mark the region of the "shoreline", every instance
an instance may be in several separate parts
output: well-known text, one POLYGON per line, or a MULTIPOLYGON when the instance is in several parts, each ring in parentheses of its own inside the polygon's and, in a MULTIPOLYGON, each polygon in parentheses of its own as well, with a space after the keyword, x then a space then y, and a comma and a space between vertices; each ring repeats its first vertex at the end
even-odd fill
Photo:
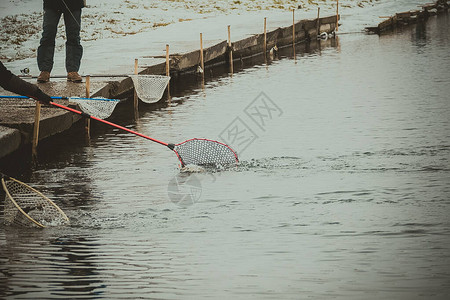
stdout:
MULTIPOLYGON (((150 63, 140 67, 139 74, 170 75, 173 80, 186 76, 198 76, 197 71, 203 65, 202 75, 214 67, 228 68, 228 73, 233 74, 233 65, 256 56, 267 57, 271 49, 280 49, 284 47, 292 47, 302 43, 306 44, 315 41, 321 33, 328 35, 334 33, 337 25, 337 15, 311 19, 305 19, 295 22, 294 15, 292 25, 277 28, 264 33, 254 34, 236 41, 224 40, 204 48, 202 53, 199 49, 181 54, 169 54, 169 70, 162 56, 139 56, 145 61, 150 58, 150 63)), ((0 102, 0 130, 0 159, 6 159, 20 150, 31 146, 33 131, 35 105, 33 101, 14 99, 0 102)), ((93 76, 90 81, 89 96, 120 99, 126 101, 132 98, 134 87, 130 77, 106 75, 104 76, 93 76)), ((65 111, 43 106, 42 112, 39 141, 68 130, 79 121, 81 117, 65 111)), ((40 89, 52 96, 79 97, 87 97, 85 84, 65 82, 65 78, 54 78, 48 83, 39 84, 40 89)), ((431 5, 423 6, 422 10, 428 14, 430 9, 436 9, 439 3, 449 2, 440 0, 431 5)), ((419 22, 426 22, 428 18, 414 18, 414 22, 409 22, 403 26, 419 22)), ((0 89, 2 95, 14 95, 1 89, 0 89)), ((27 80, 33 80, 33 77, 21 77, 27 80)), ((67 101, 60 104, 70 105, 67 101)), ((414 16, 418 14, 409 14, 414 16)))

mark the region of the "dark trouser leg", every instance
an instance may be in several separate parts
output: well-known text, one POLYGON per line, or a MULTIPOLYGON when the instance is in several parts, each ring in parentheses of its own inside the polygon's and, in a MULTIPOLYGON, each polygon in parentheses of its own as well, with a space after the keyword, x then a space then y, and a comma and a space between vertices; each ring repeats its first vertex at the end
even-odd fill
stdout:
POLYGON ((57 32, 57 27, 62 13, 49 9, 44 9, 43 27, 42 36, 40 40, 40 44, 37 53, 37 57, 38 67, 40 71, 46 71, 50 72, 53 67, 53 62, 55 46, 55 39, 57 32))
POLYGON ((64 13, 64 18, 66 33, 67 40, 66 45, 66 68, 67 72, 78 72, 80 67, 83 50, 80 40, 81 10, 71 11, 73 12, 64 13))

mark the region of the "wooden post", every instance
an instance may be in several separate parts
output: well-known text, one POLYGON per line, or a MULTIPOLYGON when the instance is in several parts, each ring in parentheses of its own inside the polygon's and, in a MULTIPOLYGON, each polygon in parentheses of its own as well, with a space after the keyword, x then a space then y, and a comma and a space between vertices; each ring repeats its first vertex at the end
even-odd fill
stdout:
POLYGON ((202 70, 202 71, 203 76, 205 72, 204 65, 203 48, 202 33, 200 33, 200 66, 202 70))
POLYGON ((337 0, 336 13, 336 28, 335 30, 337 33, 338 29, 339 13, 339 0, 337 0))
POLYGON ((292 12, 293 19, 292 32, 293 44, 295 47, 295 9, 293 9, 292 12))
MULTIPOLYGON (((87 75, 86 78, 86 98, 90 98, 90 75, 87 75)), ((88 118, 86 120, 86 128, 85 126, 86 131, 86 135, 89 139, 90 135, 90 126, 91 122, 89 121, 92 119, 88 118)))
MULTIPOLYGON (((138 116, 138 98, 136 90, 136 86, 134 92, 134 108, 135 118, 139 117, 138 116)), ((138 73, 138 60, 136 57, 134 67, 134 74, 137 75, 138 73)))
POLYGON ((90 98, 90 75, 87 75, 86 78, 86 83, 85 81, 86 87, 86 98, 90 98))
POLYGON ((37 156, 37 149, 39 137, 40 114, 41 110, 41 103, 38 101, 36 101, 35 112, 35 118, 33 130, 32 150, 32 159, 35 159, 37 156))
POLYGON ((170 61, 169 50, 169 46, 170 45, 166 44, 166 76, 170 76, 170 61))
MULTIPOLYGON (((169 46, 170 45, 166 44, 166 76, 170 76, 170 59, 169 50, 169 46)), ((170 101, 170 81, 167 85, 167 93, 169 101, 170 101)))
POLYGON ((320 34, 320 7, 318 7, 317 19, 316 23, 317 27, 317 36, 321 35, 320 34))
POLYGON ((264 57, 266 57, 267 49, 267 19, 265 16, 264 21, 264 43, 263 47, 264 53, 264 57))
POLYGON ((233 55, 231 39, 231 29, 229 24, 228 27, 228 38, 229 56, 230 66, 230 70, 231 76, 233 73, 233 55))

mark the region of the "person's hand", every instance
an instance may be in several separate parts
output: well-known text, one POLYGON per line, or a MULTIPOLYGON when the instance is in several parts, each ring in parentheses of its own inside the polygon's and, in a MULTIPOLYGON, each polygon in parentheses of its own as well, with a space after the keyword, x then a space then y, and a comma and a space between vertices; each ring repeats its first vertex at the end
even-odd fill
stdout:
POLYGON ((42 103, 40 104, 45 104, 49 105, 52 100, 52 99, 49 95, 45 94, 42 90, 38 89, 34 98, 40 102, 42 103))

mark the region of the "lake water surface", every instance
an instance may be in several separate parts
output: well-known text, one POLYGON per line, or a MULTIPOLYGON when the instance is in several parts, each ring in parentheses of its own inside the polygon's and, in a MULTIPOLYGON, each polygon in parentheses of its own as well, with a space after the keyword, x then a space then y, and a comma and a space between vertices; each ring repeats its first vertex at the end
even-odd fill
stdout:
POLYGON ((288 48, 270 63, 245 67, 232 76, 224 75, 207 80, 203 88, 198 80, 184 93, 173 92, 170 105, 141 106, 140 118, 133 122, 128 104, 118 107, 118 116, 111 120, 162 141, 177 143, 196 136, 218 139, 230 144, 239 152, 240 164, 237 168, 220 172, 180 173, 176 156, 165 147, 103 125, 93 126, 92 140, 87 144, 80 130, 48 142, 41 147, 41 157, 36 166, 23 165, 16 169, 4 161, 6 171, 50 196, 68 215, 72 225, 41 230, 0 227, 0 298, 21 299, 81 298, 86 299, 325 299, 450 299, 450 36, 448 15, 430 19, 426 24, 382 36, 349 33, 321 43, 320 47, 298 46, 295 59, 288 48))

